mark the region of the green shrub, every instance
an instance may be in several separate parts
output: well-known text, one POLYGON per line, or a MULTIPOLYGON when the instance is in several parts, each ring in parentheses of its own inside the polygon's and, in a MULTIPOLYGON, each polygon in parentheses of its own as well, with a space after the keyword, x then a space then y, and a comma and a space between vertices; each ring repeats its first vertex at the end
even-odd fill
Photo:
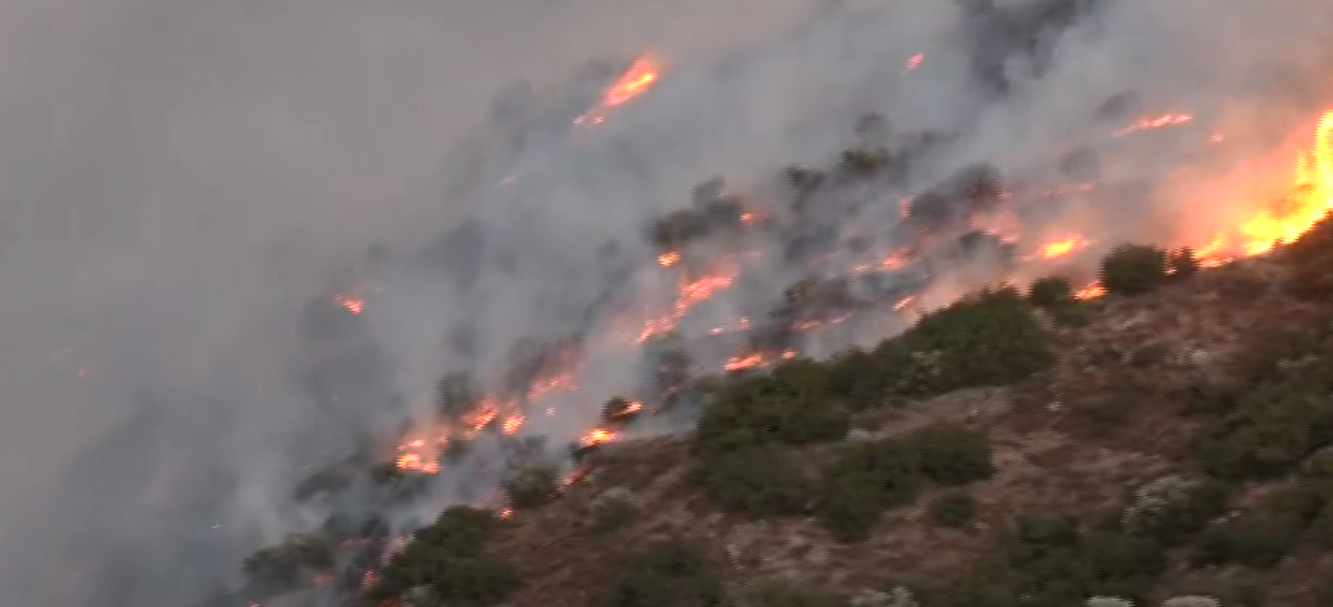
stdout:
POLYGON ((638 516, 639 510, 637 502, 628 490, 620 489, 614 489, 598 497, 593 503, 590 509, 590 529, 596 533, 605 533, 617 530, 624 527, 630 523, 638 516))
POLYGON ((1168 256, 1162 249, 1145 245, 1123 245, 1113 250, 1101 263, 1100 282, 1108 293, 1131 296, 1140 295, 1156 290, 1164 281, 1167 275, 1167 267, 1168 256))
POLYGON ((916 453, 920 468, 926 477, 938 483, 946 485, 962 485, 989 478, 995 471, 992 451, 988 437, 984 432, 955 424, 942 423, 924 427, 913 432, 907 438, 908 447, 916 453))
POLYGON ((1166 545, 1176 545, 1201 530, 1210 522, 1226 513, 1228 507, 1229 487, 1215 480, 1193 478, 1177 475, 1168 475, 1154 480, 1137 489, 1122 514, 1120 523, 1123 530, 1129 534, 1146 536, 1166 545))
POLYGON ((1328 406, 1325 388, 1300 379, 1288 379, 1258 386, 1242 397, 1236 410, 1214 425, 1204 437, 1198 450, 1202 465, 1211 473, 1222 478, 1268 478, 1288 474, 1298 464, 1320 448, 1333 443, 1333 411, 1328 406))
POLYGON ((1223 565, 1233 563, 1264 570, 1275 566, 1295 548, 1305 531, 1319 516, 1326 503, 1326 497, 1310 486, 1298 483, 1270 495, 1252 510, 1205 531, 1200 537, 1193 562, 1200 565, 1223 565))
POLYGON ((931 516, 940 525, 953 528, 961 528, 969 526, 977 514, 977 504, 975 500, 970 494, 959 491, 952 491, 941 494, 933 501, 930 507, 931 516))
POLYGON ((867 537, 879 521, 885 508, 911 503, 923 485, 918 454, 904 443, 890 439, 874 442, 856 443, 844 446, 836 459, 826 471, 816 513, 819 519, 836 539, 847 542, 858 541, 867 537))
POLYGON ((902 396, 926 396, 965 388, 1011 384, 1047 368, 1054 360, 1047 332, 1041 327, 1020 295, 1013 289, 1007 288, 971 295, 941 310, 927 314, 913 327, 899 337, 881 344, 872 354, 887 393, 902 396))
POLYGON ((795 445, 844 439, 850 424, 848 413, 830 399, 826 374, 818 363, 802 361, 776 370, 774 375, 751 377, 729 382, 705 409, 698 424, 697 439, 699 449, 705 453, 729 450, 748 445, 775 442, 795 445))
POLYGON ((881 520, 887 501, 883 491, 877 488, 878 477, 872 472, 846 473, 826 477, 821 492, 816 512, 817 518, 834 539, 841 542, 854 542, 866 539, 881 520))
POLYGON ((528 465, 515 472, 505 483, 505 489, 511 506, 518 509, 525 509, 536 508, 547 504, 557 499, 560 493, 560 489, 558 473, 555 467, 547 465, 528 465))
POLYGON ((998 552, 980 560, 972 569, 951 587, 948 605, 1000 607, 1064 607, 1080 604, 1092 596, 1121 596, 1139 605, 1166 567, 1166 555, 1161 546, 1147 539, 1103 532, 1084 533, 1073 520, 1066 517, 1027 514, 1020 516, 1016 524, 1002 535, 998 552))
POLYGON ((466 557, 454 555, 445 550, 423 544, 411 543, 382 569, 378 584, 369 592, 372 598, 383 600, 392 599, 410 590, 424 586, 430 588, 438 599, 462 605, 492 605, 502 601, 521 585, 521 579, 515 567, 507 561, 490 557, 466 557))
POLYGON ((821 589, 788 581, 773 580, 760 582, 747 590, 743 604, 749 607, 845 607, 845 601, 839 596, 821 589))
POLYGON ((494 514, 488 510, 462 506, 453 506, 441 513, 434 523, 418 531, 415 535, 415 542, 426 543, 456 555, 470 557, 479 555, 485 543, 493 534, 497 524, 494 514))
POLYGON ((809 490, 800 471, 788 453, 780 448, 767 445, 757 445, 726 452, 704 459, 697 473, 707 494, 723 509, 757 518, 797 514, 804 510, 809 490))
POLYGON ((1076 301, 1072 284, 1068 279, 1061 277, 1049 277, 1035 280, 1030 287, 1028 294, 1028 302, 1037 307, 1050 309, 1072 304, 1076 301))
POLYGON ((653 543, 633 558, 622 571, 612 590, 608 607, 716 607, 725 604, 725 595, 722 577, 717 569, 707 558, 702 547, 696 543, 680 540, 667 540, 653 543))

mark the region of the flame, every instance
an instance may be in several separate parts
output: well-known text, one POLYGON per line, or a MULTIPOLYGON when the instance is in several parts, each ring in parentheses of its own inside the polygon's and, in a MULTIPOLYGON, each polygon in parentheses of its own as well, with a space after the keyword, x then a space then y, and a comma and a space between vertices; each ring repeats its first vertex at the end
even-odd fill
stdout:
POLYGON ((626 71, 607 89, 599 103, 586 113, 575 120, 576 125, 594 126, 603 122, 609 109, 622 105, 646 92, 658 81, 660 73, 659 61, 653 53, 648 52, 637 58, 626 71))
POLYGON ((1150 118, 1144 118, 1115 132, 1114 137, 1122 137, 1139 132, 1183 124, 1188 123, 1194 120, 1194 115, 1186 113, 1172 113, 1150 118))
POLYGON ((655 337, 670 332, 689 312, 693 307, 711 297, 719 291, 731 286, 739 274, 739 269, 732 265, 729 265, 715 274, 707 274, 695 280, 682 279, 677 294, 672 313, 648 319, 635 342, 645 343, 655 337))
POLYGON ((658 256, 658 262, 661 267, 670 267, 681 261, 682 255, 678 252, 667 252, 669 253, 664 253, 658 256))
POLYGON ((1074 235, 1066 238, 1048 243, 1042 246, 1039 253, 1040 258, 1049 260, 1064 257, 1077 250, 1082 249, 1093 244, 1078 235, 1074 235))
POLYGON ((1333 108, 1324 112, 1314 127, 1312 143, 1309 148, 1297 152, 1294 173, 1285 187, 1286 193, 1275 202, 1257 210, 1239 222, 1233 230, 1216 234, 1195 253, 1202 265, 1210 267, 1223 264, 1237 257, 1253 256, 1268 252, 1277 246, 1293 242, 1333 211, 1333 108))
POLYGON ((1082 288, 1075 292, 1074 297, 1078 300, 1089 300, 1098 298, 1103 296, 1106 292, 1105 288, 1099 283, 1093 283, 1082 288))
POLYGON ((905 63, 905 68, 904 73, 912 72, 922 64, 925 58, 925 54, 919 53, 909 58, 905 63))
POLYGON ((604 428, 595 428, 586 435, 580 440, 580 445, 584 447, 589 447, 604 444, 615 440, 618 436, 617 432, 604 428))
POLYGON ((337 295, 334 300, 340 305, 353 314, 359 314, 363 312, 365 303, 363 298, 350 295, 337 295))
POLYGON ((516 413, 508 416, 502 423, 502 430, 505 435, 513 435, 520 429, 526 421, 526 417, 521 414, 516 413))

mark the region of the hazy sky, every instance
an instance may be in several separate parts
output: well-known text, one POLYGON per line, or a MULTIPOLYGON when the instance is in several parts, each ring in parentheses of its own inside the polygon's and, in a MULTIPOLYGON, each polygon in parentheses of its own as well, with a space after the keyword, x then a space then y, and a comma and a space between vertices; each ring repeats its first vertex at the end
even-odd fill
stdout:
MULTIPOLYGON (((263 319, 316 292, 324 262, 424 218, 447 218, 440 196, 431 196, 444 157, 460 134, 476 126, 497 88, 521 77, 549 84, 596 56, 623 59, 651 46, 674 56, 705 53, 722 41, 770 31, 801 11, 801 0, 484 0, 0 0, 0 382, 0 526, 23 543, 57 541, 61 529, 93 529, 85 518, 114 517, 119 496, 62 487, 71 465, 94 477, 123 464, 112 451, 88 457, 99 436, 132 418, 137 402, 149 397, 179 418, 164 430, 143 429, 148 471, 111 490, 152 495, 153 488, 132 486, 170 472, 224 407, 248 407, 278 420, 291 418, 279 396, 253 387, 264 382, 269 337, 263 319), (234 365, 238 391, 213 402, 173 402, 195 378, 217 376, 220 365, 234 365), (51 496, 69 494, 81 503, 42 503, 51 496)), ((0 593, 13 598, 16 564, 44 553, 38 545, 26 558, 13 550, 0 556, 0 593)), ((34 605, 81 605, 82 595, 53 583, 34 605)))

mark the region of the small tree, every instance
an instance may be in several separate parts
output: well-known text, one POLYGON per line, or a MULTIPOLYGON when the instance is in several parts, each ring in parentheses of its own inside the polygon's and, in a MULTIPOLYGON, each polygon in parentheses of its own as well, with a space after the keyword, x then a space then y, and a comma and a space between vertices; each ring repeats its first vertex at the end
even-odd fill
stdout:
POLYGON ((598 533, 604 533, 616 530, 628 525, 638 515, 639 507, 634 495, 627 489, 621 488, 615 488, 601 495, 592 504, 589 512, 591 520, 589 526, 592 531, 598 533))
POLYGON ((1053 276, 1039 279, 1031 284, 1028 294, 1028 301, 1035 306, 1049 309, 1071 304, 1076 301, 1074 295, 1072 283, 1066 278, 1053 276))
POLYGON ((1187 279, 1197 274, 1200 268, 1200 263, 1193 249, 1189 247, 1181 247, 1183 248, 1173 249, 1168 253, 1167 264, 1167 272, 1172 278, 1182 280, 1187 279))
POLYGON ((1131 296, 1146 294, 1158 288, 1167 277, 1168 259, 1166 252, 1159 248, 1145 245, 1123 245, 1113 250, 1101 263, 1100 281, 1109 293, 1131 296))
POLYGON ((510 503, 514 508, 523 509, 536 508, 551 502, 559 496, 560 490, 557 470, 553 466, 542 464, 535 464, 521 468, 504 484, 510 503))
POLYGON ((702 546, 689 541, 676 539, 654 542, 629 561, 612 590, 608 607, 717 607, 725 603, 723 580, 716 567, 706 556, 702 546))
POLYGON ((984 432, 955 424, 942 423, 925 427, 911 433, 908 438, 908 444, 918 455, 922 472, 933 481, 947 485, 962 485, 988 478, 995 472, 991 447, 988 438, 984 432))

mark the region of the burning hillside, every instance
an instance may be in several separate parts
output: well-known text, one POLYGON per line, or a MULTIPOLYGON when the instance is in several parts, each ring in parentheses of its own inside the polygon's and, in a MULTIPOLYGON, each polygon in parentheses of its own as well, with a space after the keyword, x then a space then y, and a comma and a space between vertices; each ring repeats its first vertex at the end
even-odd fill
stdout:
MULTIPOLYGON (((983 124, 984 113, 959 129, 907 128, 890 113, 873 111, 842 128, 839 151, 805 164, 771 168, 765 177, 710 178, 691 189, 687 206, 663 205, 650 220, 608 206, 606 225, 638 222, 637 229, 587 235, 562 216, 559 203, 572 195, 618 190, 620 175, 644 171, 629 124, 638 116, 654 116, 653 97, 672 95, 673 73, 651 52, 636 59, 570 118, 560 111, 561 129, 525 130, 520 121, 500 177, 471 190, 482 199, 474 218, 417 252, 392 254, 377 274, 307 309, 310 331, 337 353, 313 372, 321 398, 336 400, 352 389, 337 381, 349 368, 383 356, 373 346, 377 324, 395 321, 377 314, 377 302, 412 293, 426 266, 443 286, 430 308, 467 310, 440 330, 446 353, 429 377, 375 378, 380 392, 360 390, 355 398, 405 404, 413 419, 393 440, 375 441, 303 483, 297 498, 332 514, 324 531, 337 542, 333 550, 296 544, 298 567, 284 554, 249 563, 252 574, 270 572, 263 590, 313 584, 334 596, 376 588, 383 562, 414 544, 406 531, 436 517, 444 505, 467 503, 512 517, 519 501, 541 502, 585 479, 589 455, 623 437, 684 430, 722 380, 830 357, 853 359, 923 317, 981 289, 1059 276, 1074 282, 1073 298, 1091 300, 1107 293, 1096 273, 1096 262, 1128 242, 1148 240, 1164 244, 1172 267, 1218 266, 1292 243, 1333 210, 1333 111, 1310 113, 1293 146, 1275 146, 1238 160, 1220 118, 1164 104, 1155 109, 1119 93, 1103 98, 1067 139, 1044 141, 1020 161, 977 159, 968 128, 983 124), (1128 196, 1160 197, 1183 212, 1153 222, 1151 238, 1120 222, 1120 207, 1128 196), (1169 139, 1195 164, 1139 175, 1140 159, 1169 139), (520 492, 533 469, 550 470, 554 485, 520 492), (1244 194, 1217 200, 1179 200, 1191 189, 1244 194), (530 293, 512 285, 534 275, 542 284, 530 293), (588 159, 603 159, 611 169, 586 172, 588 159)), ((1099 3, 1044 2, 1061 9, 1031 14, 969 2, 967 27, 990 33, 987 48, 1000 43, 994 32, 1020 30, 999 55, 1022 55, 1051 31, 1062 31, 1099 3)), ((1016 90, 992 57, 971 66, 969 75, 1000 100, 1016 90)), ((907 91, 937 63, 918 50, 894 62, 894 83, 907 91)), ((1030 57, 1038 74, 1052 68, 1050 57, 1030 57)))

